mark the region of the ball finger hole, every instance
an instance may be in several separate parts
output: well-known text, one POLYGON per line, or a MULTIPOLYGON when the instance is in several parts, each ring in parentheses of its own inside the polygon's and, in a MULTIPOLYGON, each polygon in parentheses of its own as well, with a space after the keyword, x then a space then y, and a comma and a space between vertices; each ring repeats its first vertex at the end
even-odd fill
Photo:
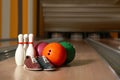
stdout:
POLYGON ((48 51, 51 52, 51 50, 48 51))
POLYGON ((50 55, 50 53, 47 54, 50 55))

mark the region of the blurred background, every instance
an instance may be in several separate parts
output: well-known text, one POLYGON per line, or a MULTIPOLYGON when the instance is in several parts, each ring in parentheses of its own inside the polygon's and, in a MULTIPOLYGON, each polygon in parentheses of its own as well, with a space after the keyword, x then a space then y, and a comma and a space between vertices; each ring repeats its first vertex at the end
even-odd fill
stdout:
POLYGON ((120 35, 120 1, 118 0, 0 0, 0 40, 15 39, 17 39, 17 35, 21 33, 25 34, 26 33, 32 33, 36 36, 34 37, 42 38, 61 37, 77 40, 83 39, 88 37, 95 38, 106 38, 119 39, 120 35))
MULTIPOLYGON (((65 38, 71 40, 82 40, 77 44, 76 42, 77 47, 75 48, 80 49, 78 52, 80 51, 80 58, 81 59, 86 56, 86 60, 80 60, 80 61, 80 65, 82 62, 82 65, 90 62, 91 64, 91 52, 90 47, 86 48, 88 43, 92 47, 110 64, 120 77, 120 25, 120 0, 0 0, 0 61, 14 56, 15 51, 17 46, 17 38, 18 34, 26 34, 33 33, 35 37, 38 41, 41 39, 45 40, 46 38, 49 42, 51 41, 55 41, 60 40, 57 38, 63 39, 65 38), (84 54, 81 51, 89 51, 84 54), (54 39, 47 39, 49 38, 56 38, 54 39), (107 46, 103 45, 105 44, 109 46, 107 46), (92 40, 94 39, 95 41, 92 40), (82 49, 85 48, 87 49, 82 49)), ((97 57, 94 62, 92 59, 93 63, 98 61, 97 57)), ((103 67, 100 65, 95 65, 95 67, 98 66, 103 67)), ((93 69, 93 66, 92 68, 89 69, 93 69)))

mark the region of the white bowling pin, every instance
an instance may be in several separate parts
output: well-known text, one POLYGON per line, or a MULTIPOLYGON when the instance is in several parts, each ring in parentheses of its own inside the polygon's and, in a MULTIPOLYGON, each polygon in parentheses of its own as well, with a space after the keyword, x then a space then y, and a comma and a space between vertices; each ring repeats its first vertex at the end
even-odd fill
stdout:
POLYGON ((28 47, 28 34, 24 34, 24 46, 25 54, 28 47))
POLYGON ((23 42, 23 36, 24 35, 20 34, 18 36, 18 46, 15 53, 15 59, 16 65, 20 66, 24 65, 25 51, 24 53, 23 42))
POLYGON ((26 52, 26 56, 31 56, 29 57, 34 58, 36 54, 33 44, 34 38, 33 34, 29 34, 29 40, 28 44, 29 44, 26 52))

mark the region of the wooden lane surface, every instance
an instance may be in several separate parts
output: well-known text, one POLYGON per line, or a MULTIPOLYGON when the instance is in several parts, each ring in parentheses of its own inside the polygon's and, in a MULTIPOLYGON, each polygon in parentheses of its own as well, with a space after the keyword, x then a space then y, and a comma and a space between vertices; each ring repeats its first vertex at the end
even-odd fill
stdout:
POLYGON ((102 39, 98 40, 98 41, 111 47, 115 49, 119 49, 120 47, 120 40, 108 39, 102 39))
POLYGON ((76 50, 76 56, 73 62, 66 66, 62 67, 55 71, 30 71, 26 70, 22 67, 16 67, 14 59, 14 57, 0 62, 0 79, 5 80, 119 80, 115 73, 112 73, 115 71, 111 71, 111 70, 108 66, 96 52, 95 50, 88 45, 83 41, 72 41, 73 44, 76 50))

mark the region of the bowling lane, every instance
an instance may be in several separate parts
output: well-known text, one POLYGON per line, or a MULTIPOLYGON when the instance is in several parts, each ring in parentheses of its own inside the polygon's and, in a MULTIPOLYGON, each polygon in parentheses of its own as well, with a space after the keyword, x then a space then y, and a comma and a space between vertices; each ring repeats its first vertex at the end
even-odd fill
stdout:
POLYGON ((102 39, 98 40, 98 41, 111 47, 115 49, 120 50, 120 40, 110 39, 102 39))
POLYGON ((70 41, 74 46, 76 50, 76 56, 73 62, 66 66, 61 67, 59 68, 55 71, 30 71, 26 70, 22 67, 17 67, 15 63, 14 57, 1 61, 0 62, 0 73, 1 71, 0 79, 7 80, 119 80, 118 76, 115 73, 111 68, 97 53, 94 49, 85 42, 81 40, 82 41, 70 41))

